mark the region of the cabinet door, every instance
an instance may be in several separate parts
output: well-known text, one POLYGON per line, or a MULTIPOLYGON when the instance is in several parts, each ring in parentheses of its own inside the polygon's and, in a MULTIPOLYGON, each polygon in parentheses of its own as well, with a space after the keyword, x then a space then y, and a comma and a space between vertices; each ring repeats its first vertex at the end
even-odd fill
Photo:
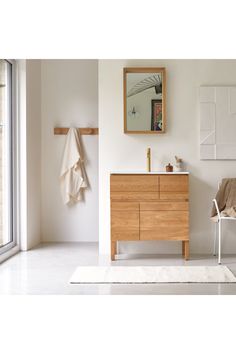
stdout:
POLYGON ((139 240, 139 203, 124 203, 120 202, 118 203, 111 203, 111 237, 112 241, 116 241, 123 240, 127 241, 130 240, 139 240))
POLYGON ((173 210, 169 211, 164 211, 150 210, 148 211, 140 211, 140 240, 188 240, 189 229, 188 220, 188 211, 177 211, 173 210))

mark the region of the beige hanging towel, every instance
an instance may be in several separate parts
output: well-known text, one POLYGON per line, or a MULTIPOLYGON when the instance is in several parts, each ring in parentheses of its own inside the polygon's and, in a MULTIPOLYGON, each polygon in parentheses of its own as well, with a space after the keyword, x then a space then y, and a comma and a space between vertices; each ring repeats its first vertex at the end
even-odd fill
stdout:
POLYGON ((79 131, 75 128, 70 128, 67 134, 62 164, 60 176, 60 182, 62 198, 64 203, 65 204, 78 202, 82 197, 82 190, 88 187, 88 183, 86 174, 84 166, 84 160, 82 148, 79 131))

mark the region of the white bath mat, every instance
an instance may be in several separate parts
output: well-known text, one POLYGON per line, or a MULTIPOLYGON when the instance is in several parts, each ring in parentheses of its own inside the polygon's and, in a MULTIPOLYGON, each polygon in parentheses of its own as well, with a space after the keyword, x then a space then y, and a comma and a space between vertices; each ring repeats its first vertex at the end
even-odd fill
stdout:
POLYGON ((76 269, 69 282, 73 284, 79 283, 84 284, 90 283, 92 284, 115 283, 172 283, 236 283, 236 278, 230 270, 225 266, 81 266, 76 269))

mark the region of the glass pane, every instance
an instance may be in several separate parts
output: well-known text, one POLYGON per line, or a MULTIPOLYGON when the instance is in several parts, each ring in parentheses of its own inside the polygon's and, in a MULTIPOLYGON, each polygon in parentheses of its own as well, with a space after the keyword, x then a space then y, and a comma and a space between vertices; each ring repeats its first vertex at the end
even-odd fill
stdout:
POLYGON ((4 60, 0 60, 0 248, 8 244, 12 241, 11 222, 11 167, 10 169, 11 163, 11 103, 12 99, 11 94, 11 90, 12 72, 11 65, 8 61, 4 60))

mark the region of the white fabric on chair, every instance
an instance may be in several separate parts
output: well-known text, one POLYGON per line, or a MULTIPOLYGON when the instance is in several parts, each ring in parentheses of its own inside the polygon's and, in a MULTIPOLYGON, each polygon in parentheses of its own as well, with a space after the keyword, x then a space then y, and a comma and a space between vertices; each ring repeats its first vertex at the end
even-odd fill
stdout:
POLYGON ((80 138, 80 134, 76 128, 70 128, 67 134, 62 163, 60 177, 60 181, 61 193, 64 204, 72 203, 78 202, 82 197, 81 193, 84 188, 88 187, 88 183, 86 174, 84 166, 84 158, 80 138))

